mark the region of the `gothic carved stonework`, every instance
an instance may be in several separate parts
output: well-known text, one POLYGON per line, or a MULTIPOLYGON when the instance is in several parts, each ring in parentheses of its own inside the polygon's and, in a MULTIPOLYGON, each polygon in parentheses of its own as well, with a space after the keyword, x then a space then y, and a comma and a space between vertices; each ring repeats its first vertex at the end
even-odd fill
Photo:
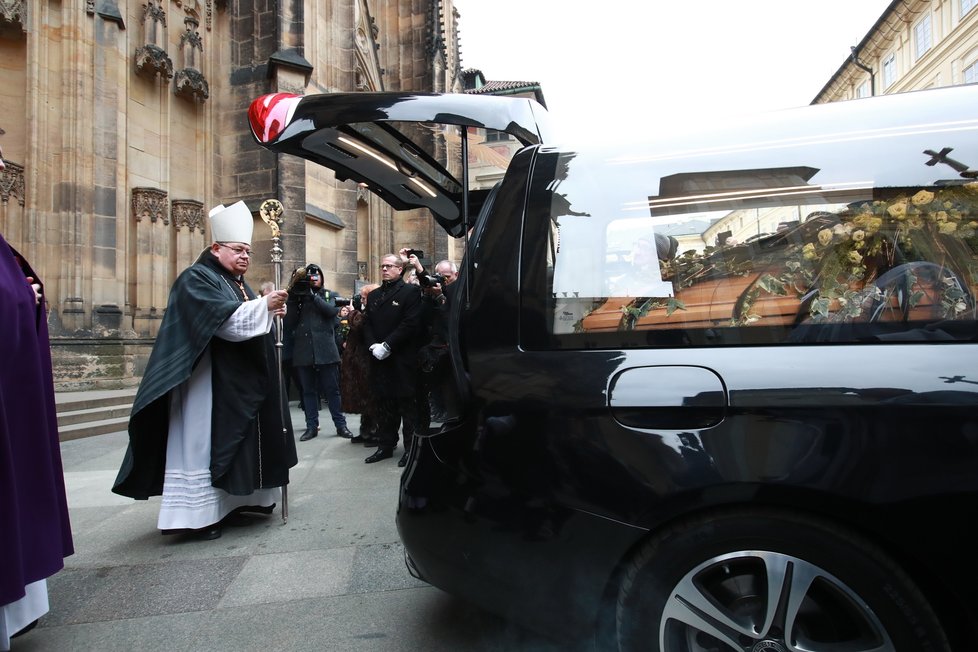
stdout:
POLYGON ((380 78, 381 70, 377 53, 379 46, 378 40, 379 30, 374 19, 370 14, 365 0, 356 0, 354 4, 355 48, 355 91, 378 91, 384 89, 380 78))
POLYGON ((181 37, 180 44, 183 60, 183 68, 175 74, 175 91, 178 96, 199 101, 205 101, 209 96, 208 84, 200 69, 200 62, 203 50, 201 37, 197 29, 199 22, 193 16, 187 15, 184 20, 186 28, 181 37))
POLYGON ((201 234, 205 234, 203 203, 195 200, 185 199, 180 200, 173 200, 171 209, 173 217, 173 225, 178 232, 182 227, 186 226, 191 233, 198 229, 201 234))
POLYGON ((136 50, 134 60, 136 72, 142 74, 153 77, 159 75, 165 79, 173 78, 173 64, 165 49, 166 41, 165 35, 166 19, 166 12, 156 0, 149 0, 144 6, 143 23, 143 36, 146 44, 136 50))
POLYGON ((143 217, 149 217, 154 224, 157 220, 162 220, 165 225, 169 225, 169 218, 166 192, 156 188, 138 187, 132 189, 132 195, 131 202, 133 214, 136 222, 140 222, 143 217))
POLYGON ((166 52, 154 45, 149 44, 136 50, 135 57, 135 66, 137 73, 146 74, 153 76, 159 75, 166 79, 172 78, 174 74, 172 62, 166 52))
POLYGON ((442 18, 443 7, 440 0, 434 0, 429 8, 428 34, 425 41, 425 52, 428 56, 430 61, 434 61, 436 57, 444 58, 446 53, 446 44, 442 18))
POLYGON ((6 168, 0 171, 0 203, 7 204, 11 196, 16 196, 21 207, 25 206, 25 182, 24 167, 8 161, 4 161, 6 168))
POLYGON ((206 80, 201 72, 192 68, 186 68, 177 72, 175 76, 175 93, 179 96, 191 99, 195 99, 202 102, 209 97, 209 88, 206 80))
POLYGON ((188 14, 194 14, 199 17, 201 13, 200 8, 202 5, 204 8, 204 13, 206 17, 205 26, 209 32, 212 28, 212 17, 214 0, 174 0, 174 4, 179 8, 185 9, 188 14))
POLYGON ((26 33, 29 21, 27 13, 28 6, 25 0, 0 0, 0 25, 7 23, 14 25, 19 25, 21 30, 26 33))
POLYGON ((358 184, 356 194, 356 202, 368 202, 370 193, 365 186, 358 184))

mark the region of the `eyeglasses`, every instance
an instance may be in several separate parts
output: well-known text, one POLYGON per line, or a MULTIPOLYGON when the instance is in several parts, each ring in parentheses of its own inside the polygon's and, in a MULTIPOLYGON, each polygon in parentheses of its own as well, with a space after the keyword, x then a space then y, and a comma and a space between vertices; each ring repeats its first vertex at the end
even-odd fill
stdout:
POLYGON ((382 269, 395 268, 399 268, 400 266, 401 265, 393 264, 381 264, 380 267, 382 269))
POLYGON ((217 243, 219 246, 227 248, 237 257, 250 256, 252 254, 252 250, 247 248, 241 247, 234 247, 221 243, 217 243))

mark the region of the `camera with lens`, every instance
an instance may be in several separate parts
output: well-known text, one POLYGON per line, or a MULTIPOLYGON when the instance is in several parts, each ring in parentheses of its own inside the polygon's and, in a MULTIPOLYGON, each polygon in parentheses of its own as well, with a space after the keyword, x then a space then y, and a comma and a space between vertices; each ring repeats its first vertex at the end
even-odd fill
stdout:
POLYGON ((426 273, 418 275, 418 280, 421 287, 432 287, 437 284, 440 285, 444 285, 445 281, 445 276, 436 273, 430 274, 426 273))
POLYGON ((343 307, 352 305, 350 299, 337 296, 335 299, 335 305, 338 307, 343 307))
POLYGON ((420 260, 424 258, 424 254, 423 250, 408 249, 405 254, 408 258, 412 255, 416 256, 420 260))
POLYGON ((293 274, 287 291, 291 294, 300 296, 309 294, 311 290, 309 276, 305 268, 298 268, 293 274))

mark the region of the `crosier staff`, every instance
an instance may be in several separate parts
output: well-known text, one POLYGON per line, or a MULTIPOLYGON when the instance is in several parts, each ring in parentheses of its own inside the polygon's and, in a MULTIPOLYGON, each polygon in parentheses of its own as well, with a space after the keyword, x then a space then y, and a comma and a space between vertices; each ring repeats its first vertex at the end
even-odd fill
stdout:
MULTIPOLYGON (((271 230, 272 237, 271 260, 274 266, 275 284, 276 289, 281 288, 282 276, 283 249, 281 247, 281 235, 280 226, 284 210, 283 206, 277 199, 268 199, 262 203, 259 209, 259 215, 271 230)), ((275 348, 280 394, 284 389, 284 381, 282 361, 283 339, 283 325, 281 315, 275 315, 275 348)), ((288 487, 286 483, 282 488, 282 510, 281 515, 283 524, 287 523, 288 515, 288 487)), ((286 420, 286 407, 280 396, 279 404, 281 412, 283 437, 287 437, 286 420)))

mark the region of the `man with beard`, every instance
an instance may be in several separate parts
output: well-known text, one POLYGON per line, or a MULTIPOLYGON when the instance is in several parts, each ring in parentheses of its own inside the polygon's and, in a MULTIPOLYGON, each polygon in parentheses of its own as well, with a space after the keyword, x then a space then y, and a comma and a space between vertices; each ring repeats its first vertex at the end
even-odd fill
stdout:
POLYGON ((275 316, 285 315, 288 293, 278 289, 258 298, 242 278, 250 263, 253 217, 243 201, 229 207, 219 206, 209 211, 213 243, 177 278, 143 379, 136 394, 129 425, 130 443, 112 491, 138 500, 162 494, 158 526, 165 533, 187 532, 207 540, 221 535, 220 521, 233 512, 270 513, 289 479, 288 469, 297 463, 295 444, 288 413, 276 366, 271 330, 275 316))

